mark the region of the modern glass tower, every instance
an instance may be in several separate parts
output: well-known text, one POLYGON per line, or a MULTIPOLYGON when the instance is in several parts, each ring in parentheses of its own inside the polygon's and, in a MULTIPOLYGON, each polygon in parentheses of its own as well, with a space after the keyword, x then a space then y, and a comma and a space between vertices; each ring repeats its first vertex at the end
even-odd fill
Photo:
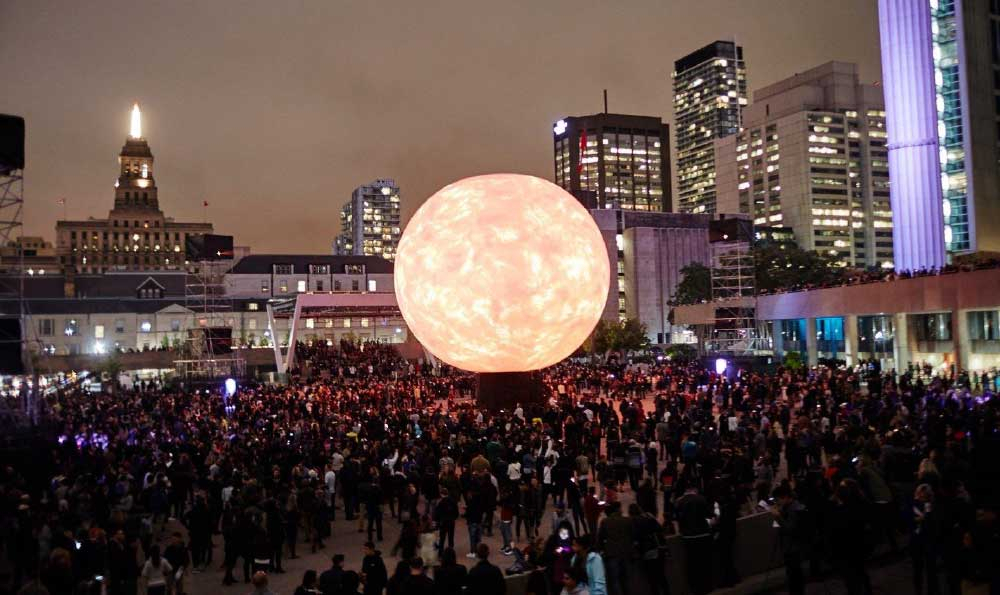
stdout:
POLYGON ((730 41, 716 41, 676 61, 673 76, 674 98, 674 123, 676 139, 678 195, 677 211, 688 213, 716 213, 714 140, 738 133, 740 128, 741 110, 747 103, 746 70, 741 47, 730 41))
POLYGON ((950 256, 980 252, 1000 253, 1000 179, 1000 71, 1000 2, 984 0, 879 0, 879 9, 890 167, 892 173, 895 253, 898 270, 941 267, 950 256))

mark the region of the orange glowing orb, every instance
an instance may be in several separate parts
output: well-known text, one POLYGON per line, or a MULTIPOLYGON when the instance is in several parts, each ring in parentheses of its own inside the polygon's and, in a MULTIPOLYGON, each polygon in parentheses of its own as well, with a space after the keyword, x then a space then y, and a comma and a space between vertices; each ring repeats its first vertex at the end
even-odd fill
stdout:
POLYGON ((413 216, 400 239, 394 269, 395 294, 403 316, 416 338, 435 356, 456 367, 474 372, 519 372, 539 369, 556 363, 573 353, 585 340, 600 319, 608 297, 610 275, 607 247, 592 217, 577 200, 561 188, 537 177, 513 174, 493 174, 464 179, 443 188, 427 200, 413 216))

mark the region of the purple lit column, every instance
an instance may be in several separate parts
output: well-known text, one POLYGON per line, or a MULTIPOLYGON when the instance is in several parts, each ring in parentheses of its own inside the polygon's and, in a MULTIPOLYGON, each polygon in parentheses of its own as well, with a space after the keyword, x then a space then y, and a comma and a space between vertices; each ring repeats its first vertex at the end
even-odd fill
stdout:
POLYGON ((927 0, 879 0, 879 14, 889 162, 895 269, 900 271, 942 267, 946 261, 938 147, 936 99, 929 4, 927 0))

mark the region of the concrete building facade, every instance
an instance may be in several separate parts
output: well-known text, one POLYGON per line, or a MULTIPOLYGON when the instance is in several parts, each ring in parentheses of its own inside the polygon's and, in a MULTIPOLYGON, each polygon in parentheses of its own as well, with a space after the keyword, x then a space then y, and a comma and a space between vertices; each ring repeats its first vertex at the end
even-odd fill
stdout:
MULTIPOLYGON (((984 371, 1000 366, 1000 299, 995 292, 983 291, 984 287, 1000 287, 1000 267, 831 288, 759 296, 755 300, 758 320, 770 325, 772 351, 778 358, 791 351, 799 351, 812 366, 825 357, 845 361, 850 365, 872 359, 881 361, 883 369, 905 370, 910 366, 930 365, 937 371, 984 371)), ((710 325, 716 309, 723 304, 716 302, 677 307, 674 320, 679 324, 710 325)))
POLYGON ((621 210, 593 210, 592 213, 605 240, 611 265, 612 278, 603 318, 607 320, 634 318, 645 324, 650 341, 657 344, 687 342, 693 337, 669 322, 670 302, 682 278, 681 271, 685 266, 695 262, 709 266, 711 261, 709 241, 709 216, 672 213, 645 213, 621 210))
POLYGON ((830 62, 756 91, 752 103, 743 112, 743 128, 739 133, 715 142, 718 202, 720 211, 752 215, 756 227, 782 226, 792 229, 800 247, 830 256, 837 264, 859 268, 893 266, 893 229, 884 106, 880 87, 860 84, 855 64, 830 62))

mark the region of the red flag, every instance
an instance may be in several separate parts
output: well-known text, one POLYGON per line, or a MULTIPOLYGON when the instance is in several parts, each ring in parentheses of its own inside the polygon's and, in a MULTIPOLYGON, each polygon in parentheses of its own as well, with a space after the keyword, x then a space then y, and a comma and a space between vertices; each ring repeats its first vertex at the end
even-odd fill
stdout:
POLYGON ((578 173, 582 172, 583 168, 583 161, 586 149, 586 131, 582 129, 580 139, 579 158, 578 169, 578 173))

